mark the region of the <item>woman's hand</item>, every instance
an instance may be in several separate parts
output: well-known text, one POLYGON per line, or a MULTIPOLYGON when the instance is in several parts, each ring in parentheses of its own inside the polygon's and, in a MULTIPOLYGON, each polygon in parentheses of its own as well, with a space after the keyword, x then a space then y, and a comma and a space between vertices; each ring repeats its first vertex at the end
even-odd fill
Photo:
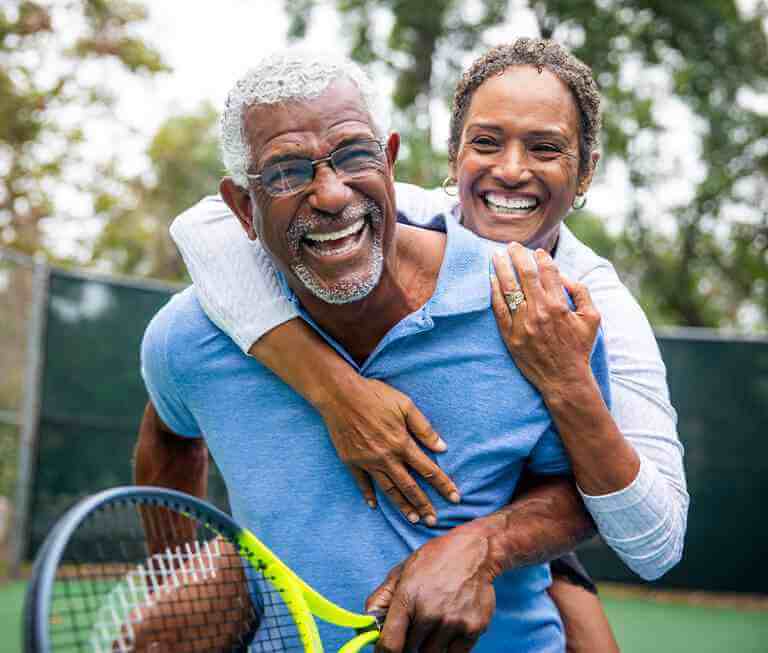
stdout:
POLYGON ((427 496, 412 477, 409 468, 420 475, 449 501, 459 502, 459 491, 451 480, 420 448, 414 438, 436 454, 446 450, 446 445, 424 416, 407 396, 380 381, 363 378, 312 329, 301 320, 294 319, 280 325, 266 334, 250 347, 250 353, 306 399, 323 417, 339 457, 349 468, 369 505, 375 509, 376 501, 372 481, 378 484, 413 524, 421 519, 429 526, 436 524, 435 510, 427 496))
POLYGON ((499 253, 494 255, 496 278, 492 279, 492 305, 503 340, 520 370, 547 400, 560 396, 591 378, 590 357, 600 323, 600 317, 585 286, 570 281, 561 276, 550 255, 540 249, 535 251, 532 259, 529 250, 517 243, 511 243, 508 247, 509 258, 499 253), (504 294, 521 289, 526 299, 514 310, 508 306, 504 294), (568 289, 576 309, 571 311, 563 289, 568 289), (519 289, 513 272, 512 264, 520 281, 519 289))
POLYGON ((449 477, 416 445, 416 439, 433 452, 446 451, 446 444, 433 429, 427 419, 407 396, 382 382, 362 377, 350 370, 344 391, 333 393, 333 400, 317 406, 325 422, 340 459, 347 465, 369 505, 375 509, 376 501, 372 480, 382 489, 413 524, 421 519, 430 527, 436 523, 436 513, 429 499, 413 478, 409 468, 421 476, 449 501, 456 502, 460 499, 458 489, 449 477))

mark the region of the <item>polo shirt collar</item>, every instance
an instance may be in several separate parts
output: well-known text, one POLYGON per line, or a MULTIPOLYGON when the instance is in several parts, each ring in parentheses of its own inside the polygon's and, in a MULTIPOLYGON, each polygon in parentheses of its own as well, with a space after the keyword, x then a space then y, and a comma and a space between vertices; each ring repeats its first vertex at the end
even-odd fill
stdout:
POLYGON ((444 259, 441 267, 435 292, 425 306, 431 316, 447 316, 483 310, 487 309, 491 303, 490 273, 492 268, 491 253, 499 244, 483 240, 463 227, 452 217, 443 216, 447 238, 444 259))

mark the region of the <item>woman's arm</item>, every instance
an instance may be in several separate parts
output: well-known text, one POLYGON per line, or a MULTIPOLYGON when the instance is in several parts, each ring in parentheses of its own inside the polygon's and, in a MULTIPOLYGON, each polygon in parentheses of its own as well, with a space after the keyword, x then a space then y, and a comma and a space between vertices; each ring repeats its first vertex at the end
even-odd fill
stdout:
MULTIPOLYGON (((446 446, 423 415, 408 397, 383 383, 361 377, 302 321, 295 319, 297 311, 280 290, 274 269, 258 241, 249 241, 238 222, 220 198, 210 196, 179 216, 171 226, 171 234, 180 250, 194 282, 198 298, 207 315, 245 351, 267 366, 310 402, 323 417, 340 458, 349 468, 369 504, 375 508, 376 500, 371 483, 371 477, 412 522, 422 519, 430 526, 435 522, 435 511, 427 496, 409 473, 409 468, 418 473, 447 499, 454 502, 460 499, 455 483, 418 447, 414 438, 434 452, 444 451, 446 446)), ((418 206, 411 201, 412 208, 427 212, 433 209, 434 202, 425 200, 418 206)))
POLYGON ((376 507, 376 500, 371 481, 371 477, 412 523, 423 519, 430 527, 436 523, 435 511, 427 496, 410 475, 408 467, 418 473, 447 499, 455 503, 460 500, 458 489, 448 476, 418 446, 414 438, 434 452, 446 451, 446 444, 432 428, 428 420, 408 397, 378 380, 362 377, 339 356, 302 320, 292 320, 268 332, 251 347, 250 353, 273 371, 311 403, 323 417, 337 452, 356 480, 361 491, 371 507, 376 507))
MULTIPOLYGON (((513 313, 507 308, 501 292, 511 290, 517 284, 506 256, 495 260, 499 280, 494 282, 494 308, 502 335, 521 370, 542 393, 571 459, 575 476, 585 502, 606 541, 634 571, 645 578, 657 578, 680 560, 687 508, 687 493, 684 502, 677 501, 673 488, 679 479, 672 481, 663 478, 643 452, 653 448, 648 440, 631 440, 632 423, 617 424, 602 399, 586 363, 600 318, 586 286, 565 281, 576 305, 576 311, 570 311, 564 302, 563 282, 549 255, 539 250, 533 260, 524 248, 512 244, 509 253, 526 297, 526 303, 513 313)), ((642 399, 628 396, 620 386, 618 399, 625 408, 627 400, 639 405, 642 399)), ((662 457, 674 459, 679 450, 668 446, 662 457)), ((611 392, 617 392, 612 360, 611 392)), ((607 342, 609 352, 617 343, 607 342)), ((673 425, 671 438, 676 442, 673 425)))

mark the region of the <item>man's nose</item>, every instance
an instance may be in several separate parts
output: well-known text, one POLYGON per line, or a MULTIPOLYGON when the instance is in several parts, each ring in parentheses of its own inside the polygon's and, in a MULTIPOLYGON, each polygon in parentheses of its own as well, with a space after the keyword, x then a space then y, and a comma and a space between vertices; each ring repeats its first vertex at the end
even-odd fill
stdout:
POLYGON ((495 177, 507 185, 512 186, 527 182, 531 179, 532 175, 527 149, 523 143, 509 143, 500 153, 494 165, 492 172, 495 177))
POLYGON ((336 214, 340 212, 348 205, 352 198, 352 193, 350 188, 328 163, 324 163, 317 166, 308 199, 309 203, 315 210, 331 214, 336 214))

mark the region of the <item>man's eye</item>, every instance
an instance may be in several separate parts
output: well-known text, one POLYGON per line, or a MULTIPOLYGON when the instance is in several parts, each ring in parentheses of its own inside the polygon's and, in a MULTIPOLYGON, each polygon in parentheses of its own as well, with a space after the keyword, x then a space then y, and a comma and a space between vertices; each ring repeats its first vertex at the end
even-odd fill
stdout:
POLYGON ((336 151, 334 155, 334 165, 339 168, 350 171, 354 171, 360 168, 369 167, 377 163, 379 152, 375 145, 363 144, 345 147, 336 151))
POLYGON ((303 161, 285 161, 265 168, 262 173, 263 181, 267 186, 274 186, 279 188, 288 187, 305 181, 307 177, 307 164, 303 161))
POLYGON ((494 150, 499 148, 498 143, 493 139, 489 137, 485 136, 480 136, 472 139, 470 143, 476 150, 481 151, 489 151, 494 150))

